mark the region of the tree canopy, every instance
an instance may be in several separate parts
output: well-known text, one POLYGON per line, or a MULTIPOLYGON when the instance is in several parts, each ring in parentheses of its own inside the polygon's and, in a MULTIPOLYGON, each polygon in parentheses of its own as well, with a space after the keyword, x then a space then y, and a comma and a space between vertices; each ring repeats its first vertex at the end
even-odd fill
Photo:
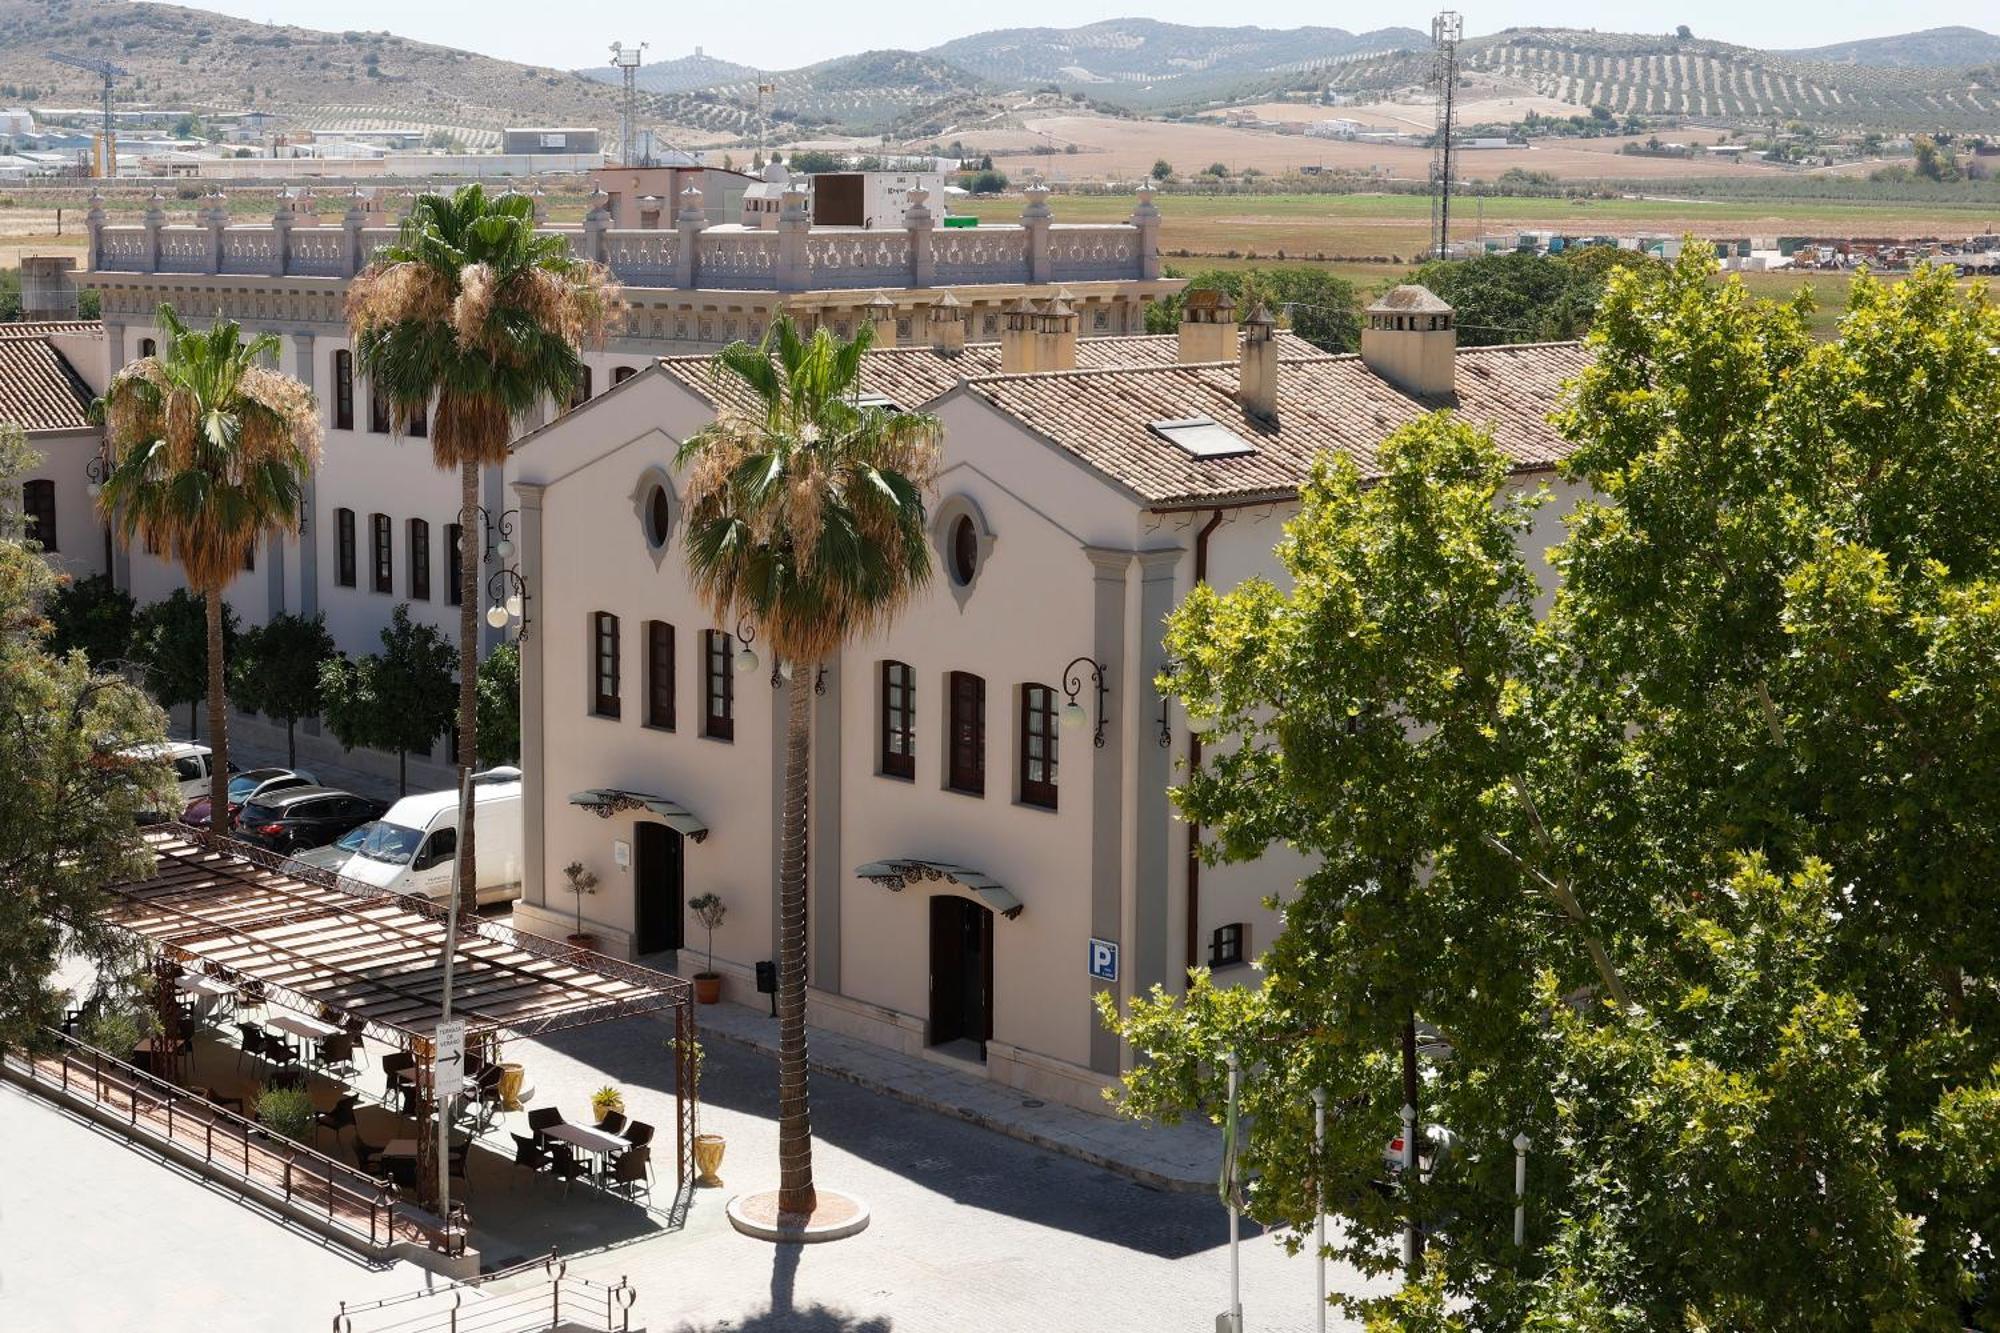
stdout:
POLYGON ((94 574, 78 579, 62 581, 44 600, 44 612, 51 626, 49 649, 58 655, 80 650, 99 671, 115 671, 132 656, 137 607, 131 594, 117 587, 106 574, 94 574))
MULTIPOLYGON (((132 640, 132 658, 143 664, 146 689, 165 709, 188 703, 191 734, 198 734, 196 705, 206 697, 209 683, 209 646, 204 599, 185 588, 176 588, 168 597, 141 608, 135 616, 132 640)), ((224 603, 222 625, 225 660, 235 655, 240 634, 239 621, 233 606, 224 603)))
POLYGON ((1422 284, 1455 308, 1459 340, 1461 346, 1574 340, 1588 333, 1604 295, 1610 271, 1659 263, 1636 252, 1605 246, 1589 246, 1549 256, 1520 252, 1492 254, 1461 260, 1434 260, 1418 266, 1404 281, 1422 284))
POLYGON ((309 618, 291 613, 278 613, 265 624, 246 631, 232 663, 232 692, 246 708, 286 723, 289 764, 297 764, 295 730, 297 720, 317 715, 321 706, 320 669, 336 650, 321 614, 309 618))
POLYGON ((1173 333, 1179 324, 1187 292, 1198 290, 1226 290, 1236 299, 1239 320, 1260 300, 1298 336, 1325 352, 1352 352, 1359 348, 1360 316, 1355 286, 1321 268, 1302 265, 1274 265, 1237 269, 1210 269, 1186 275, 1170 268, 1169 276, 1189 278, 1184 290, 1147 305, 1146 326, 1148 333, 1173 333))
POLYGON ((407 791, 407 752, 428 751, 437 738, 449 732, 456 717, 458 694, 453 670, 457 654, 451 642, 434 627, 411 621, 407 604, 396 606, 390 624, 381 631, 382 652, 351 660, 343 654, 325 660, 319 672, 324 720, 341 744, 349 748, 364 746, 398 754, 400 790, 407 791))
POLYGON ((1694 246, 1678 262, 1616 271, 1589 342, 1596 356, 1557 417, 1574 450, 1565 472, 1589 488, 1555 557, 1561 589, 1537 589, 1522 551, 1523 484, 1476 430, 1434 416, 1383 445, 1381 482, 1364 487, 1345 462, 1321 465, 1278 552, 1292 584, 1195 590, 1168 636, 1189 713, 1215 719, 1214 746, 1175 797, 1203 825, 1208 859, 1245 859, 1280 841, 1311 855, 1253 992, 1194 978, 1186 998, 1142 998, 1120 1024, 1145 1059, 1127 1080, 1132 1109, 1213 1113, 1221 1096, 1218 1048, 1244 1057, 1251 1210, 1303 1241, 1320 1203, 1347 1218, 1335 1249, 1366 1270, 1394 1264, 1388 1238, 1407 1223, 1436 1238, 1426 1278, 1373 1310, 1385 1328, 1952 1328, 1991 1318, 1993 1217, 2000 1213, 2000 923, 1992 909, 2000 824, 2000 464, 1990 440, 2000 409, 2000 312, 1935 269, 1893 286, 1858 278, 1836 342, 1809 336, 1810 300, 1759 302, 1694 246), (1459 1146, 1427 1179, 1393 1179, 1381 1159, 1406 1099, 1397 1037, 1412 1018, 1426 1036, 1415 1101, 1459 1146), (1512 1245, 1514 1135, 1528 1136, 1528 1245, 1512 1245), (1326 1088, 1333 1108, 1325 1153, 1312 1145, 1311 1090, 1326 1088))
POLYGON ((518 763, 520 754, 520 652, 518 643, 508 643, 497 648, 487 656, 478 669, 478 707, 479 761, 484 767, 518 763))

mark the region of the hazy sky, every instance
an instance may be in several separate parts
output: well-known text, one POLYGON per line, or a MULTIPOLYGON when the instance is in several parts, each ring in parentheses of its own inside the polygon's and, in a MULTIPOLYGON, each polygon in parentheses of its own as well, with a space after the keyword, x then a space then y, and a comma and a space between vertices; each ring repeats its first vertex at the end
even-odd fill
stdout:
MULTIPOLYGON (((1007 26, 1068 26, 1133 15, 1189 24, 1232 22, 1279 28, 1313 24, 1361 31, 1399 24, 1427 31, 1430 17, 1445 3, 1330 4, 1280 0, 1223 6, 1194 0, 1011 0, 1003 4, 948 4, 933 0, 757 0, 739 4, 663 4, 656 0, 600 0, 571 7, 534 0, 298 0, 195 0, 199 6, 254 20, 379 30, 519 61, 567 68, 604 62, 611 41, 649 41, 648 60, 681 56, 700 44, 709 55, 765 68, 782 69, 871 48, 922 48, 985 29, 1007 26)), ((1753 46, 1800 47, 1946 25, 1976 23, 1980 5, 1957 0, 1902 0, 1891 6, 1862 5, 1852 0, 1668 0, 1644 4, 1628 0, 1502 0, 1461 5, 1469 36, 1513 26, 1572 25, 1619 31, 1667 31, 1684 22, 1699 35, 1753 46)))

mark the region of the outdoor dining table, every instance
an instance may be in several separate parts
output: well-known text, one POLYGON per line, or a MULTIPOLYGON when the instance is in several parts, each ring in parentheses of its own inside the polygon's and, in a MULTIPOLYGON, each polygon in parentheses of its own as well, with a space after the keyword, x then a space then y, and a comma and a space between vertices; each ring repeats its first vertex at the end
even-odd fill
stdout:
POLYGON ((559 1140, 602 1158, 608 1158, 611 1154, 622 1151, 630 1146, 627 1141, 611 1133, 589 1126, 561 1122, 547 1127, 541 1131, 545 1137, 559 1140))
POLYGON ((335 1035, 341 1030, 334 1026, 303 1015, 284 1013, 270 1015, 265 1025, 282 1030, 305 1039, 316 1041, 335 1035))
POLYGON ((399 1138, 390 1140, 383 1148, 379 1155, 383 1157, 407 1158, 414 1159, 418 1154, 418 1144, 415 1138, 399 1138))
POLYGON ((176 986, 181 992, 214 1000, 235 996, 236 992, 235 988, 223 982, 204 976, 189 974, 176 978, 176 986))

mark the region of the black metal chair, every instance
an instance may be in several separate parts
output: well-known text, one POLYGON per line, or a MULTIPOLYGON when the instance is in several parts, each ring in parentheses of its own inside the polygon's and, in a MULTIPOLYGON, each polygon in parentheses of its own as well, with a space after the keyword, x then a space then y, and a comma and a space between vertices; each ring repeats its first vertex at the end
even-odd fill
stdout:
POLYGON ((605 1111, 603 1118, 597 1124, 596 1128, 608 1133, 617 1134, 621 1132, 628 1122, 626 1116, 618 1110, 613 1109, 605 1111))
POLYGON ((564 1195, 568 1194, 571 1182, 578 1178, 589 1178, 592 1174, 589 1166, 579 1160, 569 1145, 560 1141, 551 1141, 549 1145, 550 1157, 549 1171, 552 1177, 564 1181, 564 1195))
POLYGON ((621 1159, 635 1151, 643 1154, 648 1172, 650 1172, 650 1153, 649 1146, 654 1136, 655 1130, 654 1126, 646 1122, 632 1121, 626 1127, 622 1135, 628 1145, 626 1152, 620 1154, 621 1159))
POLYGON ((413 1079, 416 1062, 415 1056, 407 1052, 388 1052, 381 1058, 385 1081, 385 1101, 400 1105, 404 1115, 415 1115, 417 1091, 413 1079))
POLYGON ((265 1045, 265 1035, 261 1025, 251 1022, 237 1022, 237 1026, 241 1035, 241 1044, 237 1064, 240 1073, 244 1055, 250 1055, 261 1061, 264 1057, 265 1045))
POLYGON ((358 1093, 342 1095, 328 1110, 315 1114, 315 1142, 319 1128, 330 1128, 334 1130, 337 1139, 341 1128, 354 1128, 358 1134, 356 1111, 358 1093))
POLYGON ((298 1065, 301 1053, 297 1044, 289 1038, 274 1030, 266 1029, 263 1036, 262 1053, 271 1064, 278 1067, 298 1065))
POLYGON ((630 1149, 617 1157, 612 1163, 605 1186, 635 1199, 640 1190, 644 1190, 650 1203, 650 1148, 643 1146, 630 1149))
POLYGON ((559 1109, 554 1107, 543 1107, 530 1110, 528 1114, 528 1124, 537 1141, 547 1147, 553 1142, 547 1138, 545 1131, 552 1126, 565 1123, 559 1109))
POLYGON ((362 1140, 357 1123, 352 1145, 358 1169, 366 1173, 372 1174, 374 1165, 386 1145, 371 1145, 362 1140))
POLYGON ((539 1174, 548 1167, 550 1160, 549 1155, 538 1140, 534 1137, 510 1134, 516 1145, 516 1155, 512 1163, 518 1167, 527 1167, 533 1174, 539 1174))
POLYGON ((354 1039, 348 1034, 340 1032, 319 1039, 316 1044, 316 1055, 319 1065, 329 1070, 338 1068, 350 1077, 356 1070, 354 1060, 355 1048, 354 1039))

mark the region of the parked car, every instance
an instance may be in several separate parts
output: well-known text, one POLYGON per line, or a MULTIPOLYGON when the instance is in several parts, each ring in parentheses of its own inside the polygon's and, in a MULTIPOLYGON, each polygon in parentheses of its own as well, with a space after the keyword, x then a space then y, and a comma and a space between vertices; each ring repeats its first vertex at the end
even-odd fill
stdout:
MULTIPOLYGON (((233 826, 245 802, 266 794, 293 787, 317 785, 317 780, 309 771, 275 767, 262 767, 231 774, 228 782, 229 822, 233 826)), ((182 822, 205 827, 209 822, 210 799, 205 792, 200 798, 189 803, 182 814, 182 822)))
MULTIPOLYGON (((457 842, 458 792, 448 790, 407 796, 396 802, 380 819, 329 846, 296 858, 305 864, 335 871, 343 877, 396 892, 416 894, 441 902, 449 897, 457 842)), ((505 766, 473 775, 478 838, 478 900, 482 905, 519 898, 522 875, 522 787, 520 770, 505 766)))
MULTIPOLYGON (((208 746, 190 742, 165 742, 159 744, 136 747, 125 752, 128 757, 144 760, 163 761, 171 765, 184 803, 207 794, 212 761, 212 751, 208 746)), ((231 773, 237 772, 233 763, 228 767, 231 773)))
POLYGON ((382 815, 385 804, 342 790, 313 785, 288 787, 254 798, 243 805, 234 835, 240 840, 287 855, 323 846, 382 815))

